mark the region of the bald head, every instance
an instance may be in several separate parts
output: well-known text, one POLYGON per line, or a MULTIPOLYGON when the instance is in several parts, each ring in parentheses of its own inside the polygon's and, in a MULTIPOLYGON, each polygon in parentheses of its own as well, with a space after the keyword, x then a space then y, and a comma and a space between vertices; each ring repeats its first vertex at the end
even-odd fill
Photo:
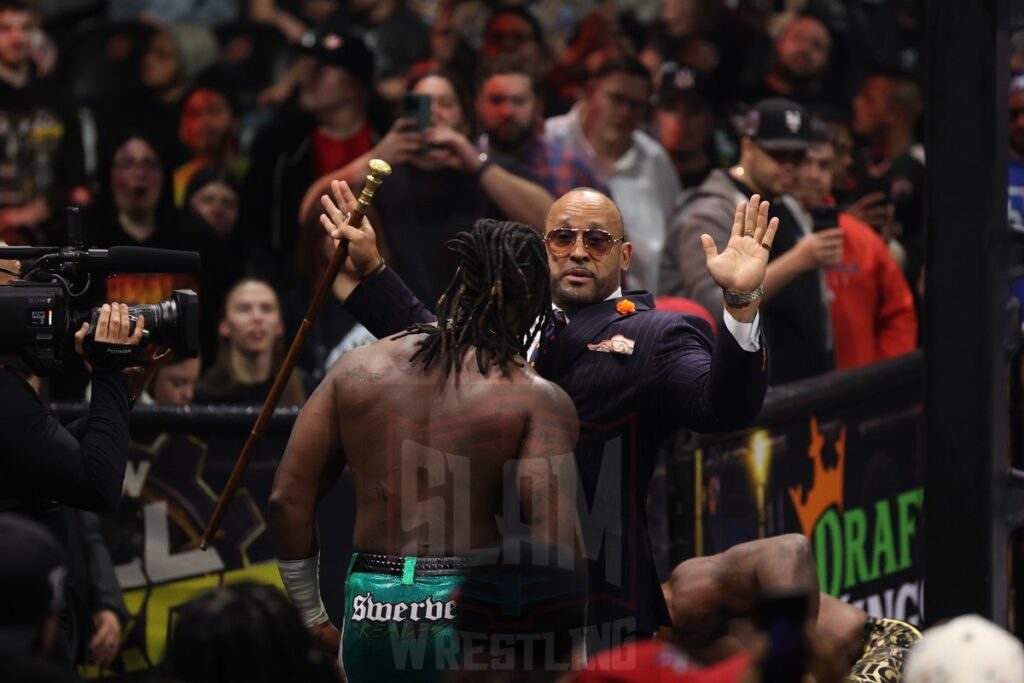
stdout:
POLYGON ((623 218, 617 206, 608 196, 592 188, 577 188, 560 197, 550 209, 545 226, 545 236, 555 231, 572 231, 576 236, 576 242, 570 251, 552 248, 552 242, 548 242, 548 259, 552 282, 552 297, 555 304, 570 314, 587 306, 604 301, 620 287, 623 271, 628 269, 633 246, 625 241, 623 218), (585 238, 588 231, 599 231, 611 235, 611 247, 587 246, 585 238))
POLYGON ((568 192, 554 202, 549 211, 545 224, 545 232, 549 231, 552 227, 558 223, 559 216, 564 216, 567 209, 571 212, 583 211, 594 216, 602 215, 604 224, 602 227, 616 237, 624 236, 624 222, 620 210, 610 197, 595 189, 587 187, 578 187, 568 192))
POLYGON ((891 84, 889 102, 892 107, 903 110, 910 121, 914 122, 924 110, 921 88, 912 79, 903 77, 890 78, 891 84))
POLYGON ((894 130, 908 131, 911 136, 916 120, 923 111, 923 102, 920 88, 912 79, 896 74, 874 74, 865 81, 853 101, 853 128, 856 133, 872 138, 885 135, 894 130))

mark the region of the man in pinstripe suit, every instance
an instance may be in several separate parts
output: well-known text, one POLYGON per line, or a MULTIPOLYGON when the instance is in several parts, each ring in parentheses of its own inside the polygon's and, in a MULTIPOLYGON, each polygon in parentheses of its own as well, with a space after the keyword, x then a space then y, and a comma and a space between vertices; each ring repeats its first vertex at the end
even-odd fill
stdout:
MULTIPOLYGON (((704 432, 738 429, 752 422, 759 412, 767 386, 767 360, 758 314, 763 278, 778 219, 767 220, 768 204, 755 195, 737 206, 731 239, 720 254, 709 235, 702 238, 709 272, 724 291, 724 332, 715 339, 708 323, 692 316, 656 310, 649 292, 621 292, 622 272, 629 268, 631 250, 617 206, 606 196, 587 187, 564 194, 550 209, 545 228, 554 308, 568 324, 543 336, 538 353, 530 355, 539 373, 562 387, 572 399, 580 416, 581 434, 575 454, 582 493, 579 512, 591 586, 588 611, 589 642, 599 648, 654 633, 669 617, 652 562, 644 503, 661 440, 683 427, 704 432)), ((347 212, 355 209, 355 199, 346 184, 333 183, 334 200, 324 195, 324 227, 337 239, 348 239, 348 268, 361 279, 346 301, 346 308, 376 336, 383 337, 402 330, 412 323, 433 320, 433 315, 382 262, 368 221, 358 228, 347 225, 347 212)))

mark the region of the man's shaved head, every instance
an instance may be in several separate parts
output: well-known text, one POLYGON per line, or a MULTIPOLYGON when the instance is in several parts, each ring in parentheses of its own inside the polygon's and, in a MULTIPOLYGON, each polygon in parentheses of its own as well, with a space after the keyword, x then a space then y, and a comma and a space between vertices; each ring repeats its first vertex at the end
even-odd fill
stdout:
POLYGON ((610 209, 617 219, 617 223, 609 223, 605 228, 616 237, 624 235, 624 222, 621 212, 618 207, 610 197, 596 189, 588 187, 578 187, 571 190, 554 202, 548 214, 545 224, 545 232, 550 229, 559 212, 564 209, 566 202, 573 204, 583 203, 591 205, 595 209, 610 209))
POLYGON ((548 260, 552 281, 552 296, 554 303, 571 314, 579 309, 605 300, 621 286, 622 272, 628 268, 633 246, 624 240, 616 242, 607 254, 594 256, 584 246, 582 235, 588 230, 594 229, 607 232, 616 240, 624 238, 624 225, 622 215, 615 203, 606 195, 592 188, 581 187, 570 191, 558 199, 551 208, 545 222, 545 236, 555 230, 576 230, 577 242, 570 253, 560 256, 554 255, 548 246, 548 260))

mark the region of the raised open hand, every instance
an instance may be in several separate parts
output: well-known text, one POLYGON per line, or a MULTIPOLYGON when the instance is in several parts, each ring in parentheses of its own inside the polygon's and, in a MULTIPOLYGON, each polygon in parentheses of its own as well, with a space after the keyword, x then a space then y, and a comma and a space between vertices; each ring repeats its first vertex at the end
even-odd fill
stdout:
POLYGON ((751 292, 763 283, 770 251, 778 226, 778 218, 768 219, 769 202, 760 200, 760 195, 754 194, 748 202, 741 201, 737 204, 731 236, 725 249, 719 254, 713 239, 707 234, 701 235, 701 242, 706 255, 707 268, 714 281, 727 292, 751 292))
POLYGON ((376 239, 374 231, 368 220, 364 217, 361 226, 352 226, 349 221, 352 213, 358 206, 357 200, 346 182, 336 180, 331 183, 331 196, 324 194, 321 198, 321 203, 325 211, 320 217, 321 223, 327 233, 338 243, 342 243, 342 248, 347 249, 347 257, 342 267, 359 280, 379 266, 382 260, 376 245, 376 239))

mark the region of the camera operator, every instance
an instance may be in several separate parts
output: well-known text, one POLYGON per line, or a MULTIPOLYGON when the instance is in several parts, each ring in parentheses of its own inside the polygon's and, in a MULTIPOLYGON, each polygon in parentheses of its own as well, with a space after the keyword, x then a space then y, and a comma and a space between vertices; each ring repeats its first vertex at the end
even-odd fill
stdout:
MULTIPOLYGON (((112 511, 119 502, 128 449, 128 404, 155 368, 155 364, 141 372, 135 367, 129 372, 98 370, 92 373, 93 390, 89 414, 65 428, 58 423, 23 376, 10 367, 0 366, 0 427, 4 436, 0 449, 0 466, 4 474, 0 482, 0 509, 46 518, 48 512, 56 512, 51 500, 87 510, 112 511)), ((141 341, 145 320, 140 316, 131 335, 127 304, 112 303, 101 306, 94 339, 97 343, 137 345, 141 341)), ((86 321, 75 335, 75 348, 91 372, 92 367, 82 346, 91 325, 86 321)))
MULTIPOLYGON (((150 364, 144 368, 136 366, 119 371, 94 368, 83 346, 91 326, 86 321, 75 335, 75 348, 92 374, 92 395, 88 414, 64 428, 49 411, 29 382, 34 376, 27 376, 9 366, 0 365, 0 490, 0 512, 17 512, 44 524, 67 551, 77 542, 58 503, 85 510, 113 511, 120 500, 129 447, 128 414, 130 406, 151 375, 171 353, 165 352, 156 357, 152 346, 141 356, 150 364)), ((127 304, 112 303, 101 306, 95 325, 95 342, 116 345, 139 345, 145 325, 140 315, 132 331, 127 304)), ((72 667, 71 646, 81 634, 76 626, 83 617, 68 603, 61 615, 61 634, 52 653, 54 659, 72 667)), ((65 591, 69 596, 76 592, 70 582, 65 591)), ((18 271, 7 267, 8 262, 0 264, 6 272, 18 271)))
MULTIPOLYGON (((52 415, 24 376, 13 368, 0 365, 0 469, 0 511, 15 511, 34 518, 46 525, 59 540, 66 541, 67 531, 55 502, 86 510, 109 511, 115 509, 120 498, 128 453, 128 412, 131 402, 169 353, 156 356, 152 348, 144 356, 150 364, 121 371, 93 368, 83 346, 91 325, 86 321, 75 335, 75 348, 92 374, 92 396, 88 414, 64 428, 52 415)), ((95 342, 116 345, 138 345, 143 336, 144 318, 139 316, 133 331, 126 304, 112 303, 101 306, 96 323, 95 342)))

